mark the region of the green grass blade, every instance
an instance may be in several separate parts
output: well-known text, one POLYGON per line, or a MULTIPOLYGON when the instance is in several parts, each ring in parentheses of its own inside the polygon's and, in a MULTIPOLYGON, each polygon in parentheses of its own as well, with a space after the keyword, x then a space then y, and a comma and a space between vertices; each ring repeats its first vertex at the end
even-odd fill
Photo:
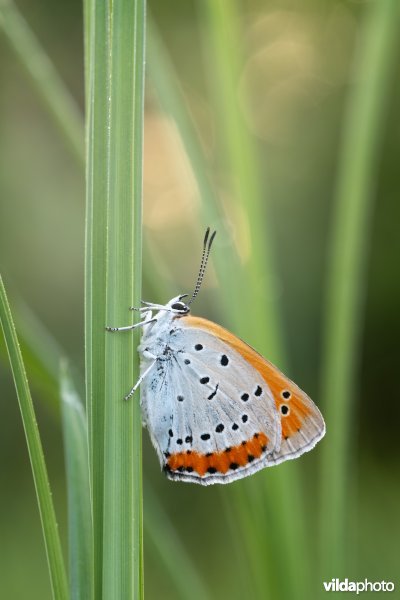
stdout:
POLYGON ((237 284, 237 276, 241 269, 240 262, 236 252, 232 251, 232 233, 224 216, 224 212, 220 203, 217 191, 208 174, 209 168, 203 152, 197 129, 191 115, 172 63, 157 27, 153 20, 149 18, 147 51, 149 76, 161 107, 175 122, 192 168, 202 202, 201 207, 201 217, 205 226, 210 226, 218 230, 218 239, 224 240, 224 247, 229 247, 226 252, 214 252, 212 259, 216 265, 221 292, 221 305, 230 304, 230 316, 231 324, 238 330, 241 319, 241 299, 244 295, 244 287, 237 284), (231 302, 231 298, 236 298, 235 302, 231 302))
POLYGON ((81 166, 84 162, 83 119, 77 103, 72 96, 61 78, 49 57, 41 46, 32 30, 12 0, 1 0, 0 5, 0 27, 4 35, 28 76, 36 93, 57 126, 75 158, 81 166))
MULTIPOLYGON (((85 114, 88 115, 90 108, 91 71, 91 67, 93 58, 91 52, 93 45, 93 32, 92 28, 94 25, 94 16, 93 14, 94 4, 92 0, 83 0, 83 8, 84 46, 84 78, 85 100, 85 114)), ((86 134, 88 134, 88 129, 86 126, 86 134)))
MULTIPOLYGON (((24 363, 30 375, 31 386, 39 391, 41 400, 46 402, 53 411, 58 412, 59 406, 59 359, 61 352, 56 342, 48 333, 29 307, 19 299, 16 303, 14 296, 14 315, 16 327, 19 332, 19 340, 22 353, 24 357, 24 363)), ((8 362, 7 350, 1 339, 0 344, 0 357, 8 362)))
MULTIPOLYGON (((59 366, 61 360, 63 367, 61 379, 64 438, 67 461, 67 488, 69 496, 69 537, 71 598, 92 598, 89 578, 93 576, 87 539, 91 545, 91 512, 86 500, 89 496, 87 440, 87 426, 83 406, 74 385, 77 378, 76 374, 66 367, 61 358, 64 353, 39 319, 27 306, 19 302, 17 323, 20 333, 19 337, 22 346, 28 348, 32 361, 28 369, 33 367, 39 384, 43 378, 51 383, 51 401, 55 402, 60 396, 54 390, 59 390, 59 366)), ((198 567, 191 559, 187 549, 169 520, 160 502, 147 484, 145 498, 144 529, 148 540, 175 587, 177 595, 184 599, 188 589, 192 590, 194 598, 205 599, 212 597, 198 567), (179 569, 175 569, 177 564, 181 565, 179 569)))
POLYGON ((216 192, 207 174, 207 167, 194 122, 192 119, 167 49, 162 40, 158 27, 149 14, 147 28, 147 56, 149 77, 163 111, 173 119, 176 124, 189 159, 199 188, 200 195, 205 201, 207 224, 211 224, 216 228, 223 215, 219 205, 216 192))
MULTIPOLYGON (((145 0, 117 0, 112 3, 110 18, 111 33, 110 74, 110 114, 108 174, 107 253, 106 271, 107 275, 106 324, 125 324, 133 314, 128 312, 128 306, 139 304, 141 293, 141 253, 144 69, 145 0)), ((121 334, 107 334, 105 349, 106 378, 105 387, 104 454, 104 527, 103 550, 103 593, 105 598, 141 598, 143 593, 142 537, 142 502, 141 419, 138 395, 126 403, 123 399, 139 375, 138 356, 136 350, 140 336, 140 332, 121 334)))
MULTIPOLYGON (((93 579, 91 514, 88 469, 87 425, 83 406, 72 382, 72 376, 64 361, 61 376, 61 406, 66 464, 68 504, 70 597, 74 599, 88 599, 92 598, 91 587, 93 579)), ((60 395, 60 361, 64 352, 29 307, 19 300, 17 308, 16 321, 18 326, 20 343, 24 354, 26 366, 32 375, 30 380, 40 387, 42 400, 45 391, 53 408, 58 407, 60 395)))
POLYGON ((354 72, 358 74, 358 80, 348 101, 335 198, 335 211, 326 286, 326 307, 325 311, 322 388, 327 426, 327 435, 323 447, 321 482, 321 546, 323 578, 347 576, 344 570, 348 525, 346 517, 351 479, 351 465, 354 404, 357 392, 355 384, 359 358, 365 284, 365 271, 373 201, 375 196, 378 161, 393 69, 399 24, 399 6, 397 0, 379 0, 367 6, 363 33, 355 59, 354 72))
MULTIPOLYGON (((285 368, 284 350, 280 310, 277 303, 277 283, 271 241, 272 237, 268 232, 268 207, 266 203, 266 194, 262 187, 256 151, 239 105, 238 86, 242 59, 238 42, 243 36, 238 27, 240 20, 240 10, 237 2, 225 2, 221 0, 209 0, 202 5, 205 27, 205 46, 207 50, 208 68, 217 113, 222 152, 228 169, 232 176, 232 192, 241 214, 246 215, 250 234, 251 259, 236 279, 239 293, 234 296, 241 304, 241 317, 239 333, 246 331, 246 339, 281 368, 285 368), (248 320, 242 307, 248 305, 248 290, 251 290, 252 318, 248 320)), ((304 517, 304 504, 297 465, 284 465, 263 474, 263 481, 250 479, 236 488, 235 501, 252 566, 258 565, 252 583, 259 593, 281 593, 283 597, 296 595, 300 598, 307 597, 307 565, 298 558, 299 548, 305 555, 309 554, 304 517), (260 557, 270 557, 266 564, 260 563, 260 557), (260 505, 260 495, 263 499, 260 505)))
POLYGON ((283 348, 278 305, 273 299, 277 298, 275 269, 273 263, 265 212, 265 191, 261 188, 260 172, 257 162, 257 155, 238 103, 239 68, 241 59, 237 41, 243 36, 236 28, 240 18, 236 2, 226 2, 222 0, 207 0, 202 6, 206 28, 206 37, 205 44, 208 50, 209 66, 208 71, 211 81, 211 89, 217 114, 222 153, 232 176, 232 202, 241 208, 240 214, 247 220, 250 233, 249 239, 251 258, 241 273, 241 280, 237 288, 243 288, 238 302, 243 316, 241 299, 251 291, 252 309, 257 312, 251 321, 256 324, 251 332, 252 344, 260 350, 267 352, 270 360, 282 365, 284 352, 283 348))
POLYGON ((191 600, 209 600, 212 596, 197 566, 193 563, 188 552, 165 512, 155 493, 146 484, 145 501, 145 525, 146 541, 158 555, 168 575, 175 585, 175 597, 185 600, 190 596, 191 600))
POLYGON ((84 13, 91 21, 85 20, 85 47, 86 51, 90 48, 85 64, 89 62, 87 78, 88 83, 86 104, 87 108, 86 138, 87 142, 85 273, 85 325, 86 365, 86 405, 88 424, 89 460, 91 483, 93 527, 94 561, 94 598, 102 598, 103 542, 104 447, 105 389, 105 336, 104 327, 106 323, 106 240, 108 188, 109 72, 109 19, 108 4, 92 1, 91 8, 84 13))
POLYGON ((66 576, 57 524, 43 452, 28 383, 16 333, 2 278, 0 276, 0 319, 4 337, 8 352, 18 398, 28 449, 36 491, 46 550, 49 568, 53 597, 58 600, 68 599, 68 592, 66 576))
POLYGON ((71 600, 91 600, 93 596, 93 557, 92 534, 92 519, 90 497, 87 426, 86 417, 82 403, 75 389, 66 363, 63 361, 61 366, 60 387, 64 444, 66 467, 68 499, 69 555, 69 566, 70 596, 71 600))

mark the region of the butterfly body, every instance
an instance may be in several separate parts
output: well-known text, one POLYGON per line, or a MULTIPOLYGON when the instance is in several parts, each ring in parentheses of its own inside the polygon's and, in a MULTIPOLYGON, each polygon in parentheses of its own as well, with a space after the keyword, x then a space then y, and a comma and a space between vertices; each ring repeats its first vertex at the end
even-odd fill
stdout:
POLYGON ((298 456, 313 447, 324 434, 324 422, 316 406, 303 392, 253 349, 228 331, 212 322, 190 315, 189 307, 177 296, 154 314, 147 312, 145 318, 150 323, 143 326, 143 335, 139 349, 142 375, 148 373, 141 383, 141 401, 143 420, 148 429, 162 467, 169 478, 202 484, 227 483, 251 474, 261 469, 298 456))

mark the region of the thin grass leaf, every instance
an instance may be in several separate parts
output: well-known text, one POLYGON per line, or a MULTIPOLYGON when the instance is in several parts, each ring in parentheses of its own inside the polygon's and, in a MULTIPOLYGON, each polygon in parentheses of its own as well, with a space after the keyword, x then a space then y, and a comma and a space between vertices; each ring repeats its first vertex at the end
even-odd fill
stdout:
POLYGON ((86 416, 81 400, 76 391, 66 361, 61 361, 60 388, 64 447, 67 477, 68 505, 69 570, 70 596, 72 600, 90 600, 93 596, 93 557, 92 534, 92 516, 90 498, 89 473, 89 459, 86 416))
POLYGON ((240 18, 237 3, 220 0, 208 0, 201 5, 206 29, 205 47, 207 48, 208 72, 210 79, 210 91, 217 113, 222 155, 231 175, 232 203, 239 208, 248 228, 251 259, 241 271, 241 281, 237 287, 243 290, 237 300, 242 314, 244 303, 239 301, 251 291, 252 310, 257 314, 251 323, 257 323, 251 332, 252 342, 257 348, 268 353, 269 359, 282 365, 284 355, 278 305, 276 301, 276 278, 271 246, 268 242, 271 238, 266 224, 265 201, 266 193, 262 188, 257 154, 245 123, 238 101, 238 87, 241 59, 238 41, 243 37, 237 26, 240 18), (268 339, 264 334, 268 330, 268 339))
POLYGON ((156 495, 151 489, 149 485, 146 485, 145 500, 145 513, 149 515, 145 520, 146 543, 150 543, 155 552, 159 557, 169 577, 175 585, 175 597, 186 600, 190 594, 191 600, 206 600, 211 599, 212 595, 208 589, 200 571, 197 566, 191 559, 187 549, 174 528, 156 495))
MULTIPOLYGON (((221 148, 228 169, 232 176, 232 195, 247 220, 251 257, 246 267, 236 279, 238 288, 243 289, 234 296, 241 305, 240 331, 246 331, 246 338, 260 351, 284 369, 285 363, 280 311, 277 302, 276 275, 271 244, 272 235, 268 235, 268 209, 266 205, 266 194, 262 187, 256 152, 238 103, 238 86, 241 61, 239 40, 243 37, 238 27, 240 21, 239 8, 236 2, 225 2, 221 0, 209 0, 202 5, 205 27, 205 45, 207 49, 208 71, 211 82, 211 92, 215 90, 214 102, 217 109, 221 148), (247 306, 249 290, 251 294, 252 319, 247 319, 243 306, 247 306)), ((298 467, 284 465, 264 473, 264 486, 260 487, 260 479, 247 481, 237 487, 237 506, 252 566, 258 563, 261 556, 269 556, 270 560, 263 564, 259 563, 252 583, 261 595, 268 589, 270 594, 282 593, 282 597, 307 597, 307 568, 298 558, 299 548, 305 555, 309 553, 304 521, 304 500, 302 496, 298 467), (293 511, 294 504, 298 510, 293 511)))
MULTIPOLYGON (((84 34, 83 38, 84 46, 84 78, 85 100, 85 112, 86 118, 89 114, 90 110, 91 84, 91 70, 93 58, 91 52, 93 48, 93 33, 92 28, 94 25, 94 17, 93 12, 94 4, 92 0, 83 0, 83 20, 84 34)), ((90 128, 86 127, 85 132, 87 137, 90 128)), ((86 148, 88 141, 86 138, 86 148)))
POLYGON ((28 352, 29 359, 24 361, 32 374, 32 379, 47 391, 53 407, 58 406, 61 391, 61 408, 66 464, 68 503, 69 550, 69 564, 70 596, 74 599, 90 600, 92 596, 91 587, 93 582, 92 537, 88 458, 87 427, 84 409, 73 383, 70 370, 61 358, 65 354, 47 329, 29 307, 19 299, 18 303, 16 319, 20 333, 19 337, 24 354, 28 352), (60 361, 62 366, 60 379, 60 361))
POLYGON ((86 138, 87 142, 85 272, 85 316, 86 402, 89 442, 89 458, 92 500, 94 559, 94 598, 102 598, 103 546, 104 445, 105 393, 105 334, 104 329, 106 322, 106 262, 108 181, 109 125, 109 3, 100 3, 93 0, 85 12, 85 49, 90 54, 84 58, 90 72, 86 75, 87 90, 86 138))
MULTIPOLYGON (((147 46, 148 66, 149 76, 161 108, 165 113, 171 117, 176 125, 189 160, 197 185, 201 201, 201 218, 204 226, 210 226, 218 231, 217 246, 219 239, 224 240, 224 245, 233 245, 231 229, 227 225, 225 215, 218 197, 218 193, 209 176, 209 166, 206 161, 197 130, 180 85, 167 49, 163 42, 158 28, 153 20, 149 17, 147 31, 148 39, 147 46)), ((227 251, 226 253, 214 252, 212 259, 216 265, 222 294, 225 299, 238 298, 237 273, 242 269, 236 252, 227 251)), ((240 320, 240 299, 231 306, 231 322, 237 326, 240 320)), ((157 261, 153 261, 153 265, 157 268, 157 261)), ((221 296, 221 306, 225 305, 221 296)))
POLYGON ((64 447, 66 466, 68 501, 69 558, 70 599, 75 600, 91 600, 93 596, 93 557, 92 534, 92 523, 89 478, 88 443, 86 415, 80 398, 76 391, 65 360, 61 363, 60 386, 64 447))
POLYGON ((16 333, 2 278, 0 277, 0 319, 4 337, 8 352, 22 418, 32 470, 37 497, 46 550, 53 596, 57 600, 68 600, 68 590, 64 562, 47 472, 39 433, 28 383, 16 333))
MULTIPOLYGON (((53 410, 58 413, 59 409, 59 390, 57 358, 60 354, 57 345, 54 341, 43 328, 36 317, 30 309, 20 299, 16 304, 14 299, 15 309, 15 318, 16 326, 19 332, 19 338, 21 350, 24 357, 24 362, 29 373, 32 386, 37 388, 40 392, 40 396, 41 400, 45 400, 48 406, 53 410)), ((0 339, 0 355, 4 362, 8 361, 7 349, 0 339)))
POLYGON ((324 579, 348 575, 344 569, 346 553, 348 524, 346 520, 350 484, 352 480, 351 469, 353 418, 356 393, 356 378, 359 358, 365 287, 365 273, 373 203, 375 196, 378 161, 381 148, 387 104, 398 40, 398 30, 400 22, 399 7, 397 0, 381 0, 368 4, 364 27, 355 59, 354 72, 358 74, 358 80, 348 101, 334 203, 335 207, 326 284, 326 306, 324 318, 324 334, 322 388, 327 426, 327 438, 324 443, 321 467, 321 543, 322 575, 324 579))
MULTIPOLYGON (((91 534, 91 511, 89 495, 87 433, 87 426, 85 412, 74 382, 79 381, 73 370, 61 358, 64 353, 38 318, 28 307, 19 301, 18 306, 18 320, 22 344, 28 348, 38 377, 50 381, 53 389, 57 382, 59 391, 59 365, 62 364, 61 389, 63 424, 67 463, 67 479, 69 523, 69 554, 71 590, 71 598, 91 598, 90 580, 93 576, 90 552, 92 543, 91 534)), ((212 597, 197 565, 191 561, 188 551, 170 521, 162 506, 147 483, 145 487, 146 508, 144 516, 144 527, 148 540, 175 587, 177 594, 184 598, 188 589, 192 590, 194 597, 205 599, 212 597), (176 564, 182 567, 176 570, 176 564)), ((52 393, 52 402, 56 400, 52 393)), ((4 341, 1 337, 0 344, 4 341)))
POLYGON ((49 57, 40 44, 32 30, 12 0, 0 0, 0 27, 9 44, 29 78, 36 93, 61 133, 76 160, 80 165, 84 165, 83 121, 81 113, 77 103, 70 93, 49 57))

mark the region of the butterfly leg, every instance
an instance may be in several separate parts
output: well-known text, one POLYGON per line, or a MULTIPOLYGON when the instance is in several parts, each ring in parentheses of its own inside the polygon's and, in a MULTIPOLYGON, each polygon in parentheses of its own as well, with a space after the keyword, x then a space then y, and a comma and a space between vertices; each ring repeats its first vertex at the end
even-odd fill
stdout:
POLYGON ((140 311, 138 312, 148 311, 149 309, 162 310, 166 310, 165 306, 155 303, 147 302, 142 300, 140 301, 143 306, 139 308, 140 307, 129 307, 129 310, 134 311, 140 311))
POLYGON ((142 373, 137 381, 128 394, 124 398, 125 400, 129 400, 133 395, 139 386, 145 378, 149 373, 156 363, 157 360, 156 357, 146 370, 142 373))
POLYGON ((106 330, 110 332, 118 332, 123 331, 132 330, 138 327, 147 325, 151 323, 156 322, 156 318, 153 319, 140 321, 140 322, 133 325, 121 327, 112 327, 106 326, 106 330))

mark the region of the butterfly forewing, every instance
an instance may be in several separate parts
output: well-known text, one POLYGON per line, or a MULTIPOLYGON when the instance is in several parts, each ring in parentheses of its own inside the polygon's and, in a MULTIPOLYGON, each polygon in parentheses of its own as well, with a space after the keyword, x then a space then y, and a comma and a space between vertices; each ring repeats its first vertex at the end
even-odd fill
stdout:
POLYGON ((280 447, 280 423, 271 393, 267 385, 253 367, 241 357, 237 351, 205 330, 199 330, 185 325, 185 317, 177 321, 175 332, 170 332, 168 343, 169 360, 161 361, 161 365, 143 388, 142 395, 143 414, 162 463, 169 477, 199 482, 204 484, 230 481, 261 468, 258 463, 280 447))

